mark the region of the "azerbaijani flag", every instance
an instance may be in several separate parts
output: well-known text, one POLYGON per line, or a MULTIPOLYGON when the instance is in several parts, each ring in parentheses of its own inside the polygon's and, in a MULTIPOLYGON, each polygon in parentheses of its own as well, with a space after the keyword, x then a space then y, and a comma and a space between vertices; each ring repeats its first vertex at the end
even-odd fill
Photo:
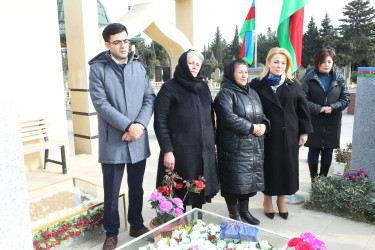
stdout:
POLYGON ((240 32, 240 36, 243 41, 243 44, 241 49, 240 58, 241 58, 250 64, 253 62, 254 52, 254 41, 255 43, 254 37, 253 30, 255 30, 255 0, 253 0, 252 4, 244 23, 242 27, 240 32))
POLYGON ((295 72, 301 64, 302 52, 303 25, 304 17, 304 6, 307 4, 308 0, 284 0, 280 17, 278 29, 277 34, 280 47, 284 48, 289 51, 292 57, 293 64, 291 70, 293 72, 295 72))

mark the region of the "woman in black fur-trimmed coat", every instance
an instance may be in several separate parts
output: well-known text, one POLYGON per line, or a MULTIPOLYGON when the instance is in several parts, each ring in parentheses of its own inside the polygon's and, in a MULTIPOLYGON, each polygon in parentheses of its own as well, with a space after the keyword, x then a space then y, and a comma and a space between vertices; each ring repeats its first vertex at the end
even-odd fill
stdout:
MULTIPOLYGON (((199 53, 192 50, 182 53, 174 73, 174 78, 164 83, 161 88, 155 101, 154 118, 154 127, 156 136, 161 150, 160 151, 156 187, 161 186, 162 181, 166 168, 173 170, 179 174, 185 180, 197 180, 200 175, 206 178, 205 187, 200 194, 189 192, 184 202, 185 207, 189 205, 200 208, 207 202, 211 202, 211 198, 218 193, 218 177, 215 153, 215 138, 212 99, 208 85, 202 80, 201 71, 200 71, 203 60, 203 56, 199 53)), ((176 194, 179 198, 183 199, 187 189, 176 189, 176 194)))

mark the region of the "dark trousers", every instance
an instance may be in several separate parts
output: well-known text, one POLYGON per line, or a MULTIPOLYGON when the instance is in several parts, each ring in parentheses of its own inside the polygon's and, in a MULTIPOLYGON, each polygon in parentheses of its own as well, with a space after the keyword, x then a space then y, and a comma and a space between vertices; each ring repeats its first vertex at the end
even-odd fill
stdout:
MULTIPOLYGON (((125 164, 102 164, 103 181, 104 191, 104 207, 103 226, 107 237, 117 236, 119 232, 120 222, 118 207, 118 197, 125 166, 125 164)), ((136 230, 140 229, 144 226, 143 223, 142 211, 143 203, 143 188, 142 186, 146 163, 146 159, 134 164, 127 164, 128 198, 128 221, 132 228, 136 230)))
POLYGON ((325 149, 319 148, 314 148, 310 147, 309 149, 308 156, 308 163, 311 164, 318 164, 319 159, 319 155, 321 155, 321 164, 331 164, 332 160, 333 148, 323 148, 325 149))

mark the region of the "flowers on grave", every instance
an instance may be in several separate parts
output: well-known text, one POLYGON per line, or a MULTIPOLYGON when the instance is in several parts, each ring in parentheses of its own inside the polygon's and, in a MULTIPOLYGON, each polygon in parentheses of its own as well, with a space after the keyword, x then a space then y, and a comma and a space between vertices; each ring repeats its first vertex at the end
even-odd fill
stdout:
POLYGON ((221 249, 226 250, 230 249, 235 250, 260 250, 258 249, 269 250, 274 249, 272 245, 266 240, 262 240, 258 242, 255 242, 237 239, 220 238, 221 226, 211 223, 207 224, 201 220, 194 220, 189 225, 181 226, 172 232, 171 236, 163 238, 155 243, 151 243, 138 249, 141 250, 171 249, 221 249))
POLYGON ((103 205, 92 209, 80 214, 60 222, 56 224, 36 232, 33 237, 33 249, 38 250, 49 249, 55 246, 65 243, 73 238, 85 233, 93 230, 99 227, 103 224, 103 205))
POLYGON ((345 172, 343 176, 344 179, 349 180, 355 183, 363 183, 368 180, 369 177, 368 174, 365 173, 363 169, 359 169, 361 170, 355 172, 349 171, 350 172, 345 172))
POLYGON ((185 199, 188 192, 200 193, 205 187, 204 181, 205 181, 204 177, 199 176, 197 180, 183 180, 177 173, 170 170, 166 168, 166 173, 164 177, 163 176, 162 186, 158 187, 157 191, 154 191, 151 195, 149 202, 151 203, 152 208, 156 210, 157 217, 152 222, 154 226, 159 226, 183 214, 183 201, 185 199), (178 199, 175 195, 174 189, 186 188, 186 193, 182 201, 179 197, 178 199))
POLYGON ((327 249, 327 248, 326 244, 322 241, 316 238, 313 234, 307 232, 301 234, 300 237, 296 237, 291 239, 288 243, 288 247, 294 247, 295 249, 296 250, 314 250, 318 249, 320 250, 327 249))

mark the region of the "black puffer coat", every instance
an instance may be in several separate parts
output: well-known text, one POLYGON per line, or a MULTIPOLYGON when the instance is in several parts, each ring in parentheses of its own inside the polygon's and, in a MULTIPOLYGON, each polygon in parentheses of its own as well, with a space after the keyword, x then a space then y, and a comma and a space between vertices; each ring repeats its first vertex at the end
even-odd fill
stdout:
POLYGON ((308 135, 308 141, 304 146, 318 148, 340 148, 341 121, 342 117, 342 112, 348 105, 350 100, 350 96, 346 86, 344 77, 340 70, 335 67, 331 72, 332 76, 332 82, 327 92, 325 92, 324 88, 319 78, 316 70, 309 72, 305 77, 302 86, 309 108, 311 116, 311 120, 313 127, 314 133, 308 135), (323 106, 329 106, 333 109, 331 114, 320 113, 320 111, 323 106))
POLYGON ((258 191, 263 191, 264 187, 264 175, 263 171, 264 151, 264 135, 258 137, 252 134, 253 129, 251 125, 264 123, 268 129, 270 125, 264 114, 260 100, 256 92, 247 86, 247 89, 229 81, 223 83, 222 88, 216 97, 214 103, 214 107, 217 117, 217 136, 218 162, 221 187, 224 191, 234 194, 247 194, 258 191))

